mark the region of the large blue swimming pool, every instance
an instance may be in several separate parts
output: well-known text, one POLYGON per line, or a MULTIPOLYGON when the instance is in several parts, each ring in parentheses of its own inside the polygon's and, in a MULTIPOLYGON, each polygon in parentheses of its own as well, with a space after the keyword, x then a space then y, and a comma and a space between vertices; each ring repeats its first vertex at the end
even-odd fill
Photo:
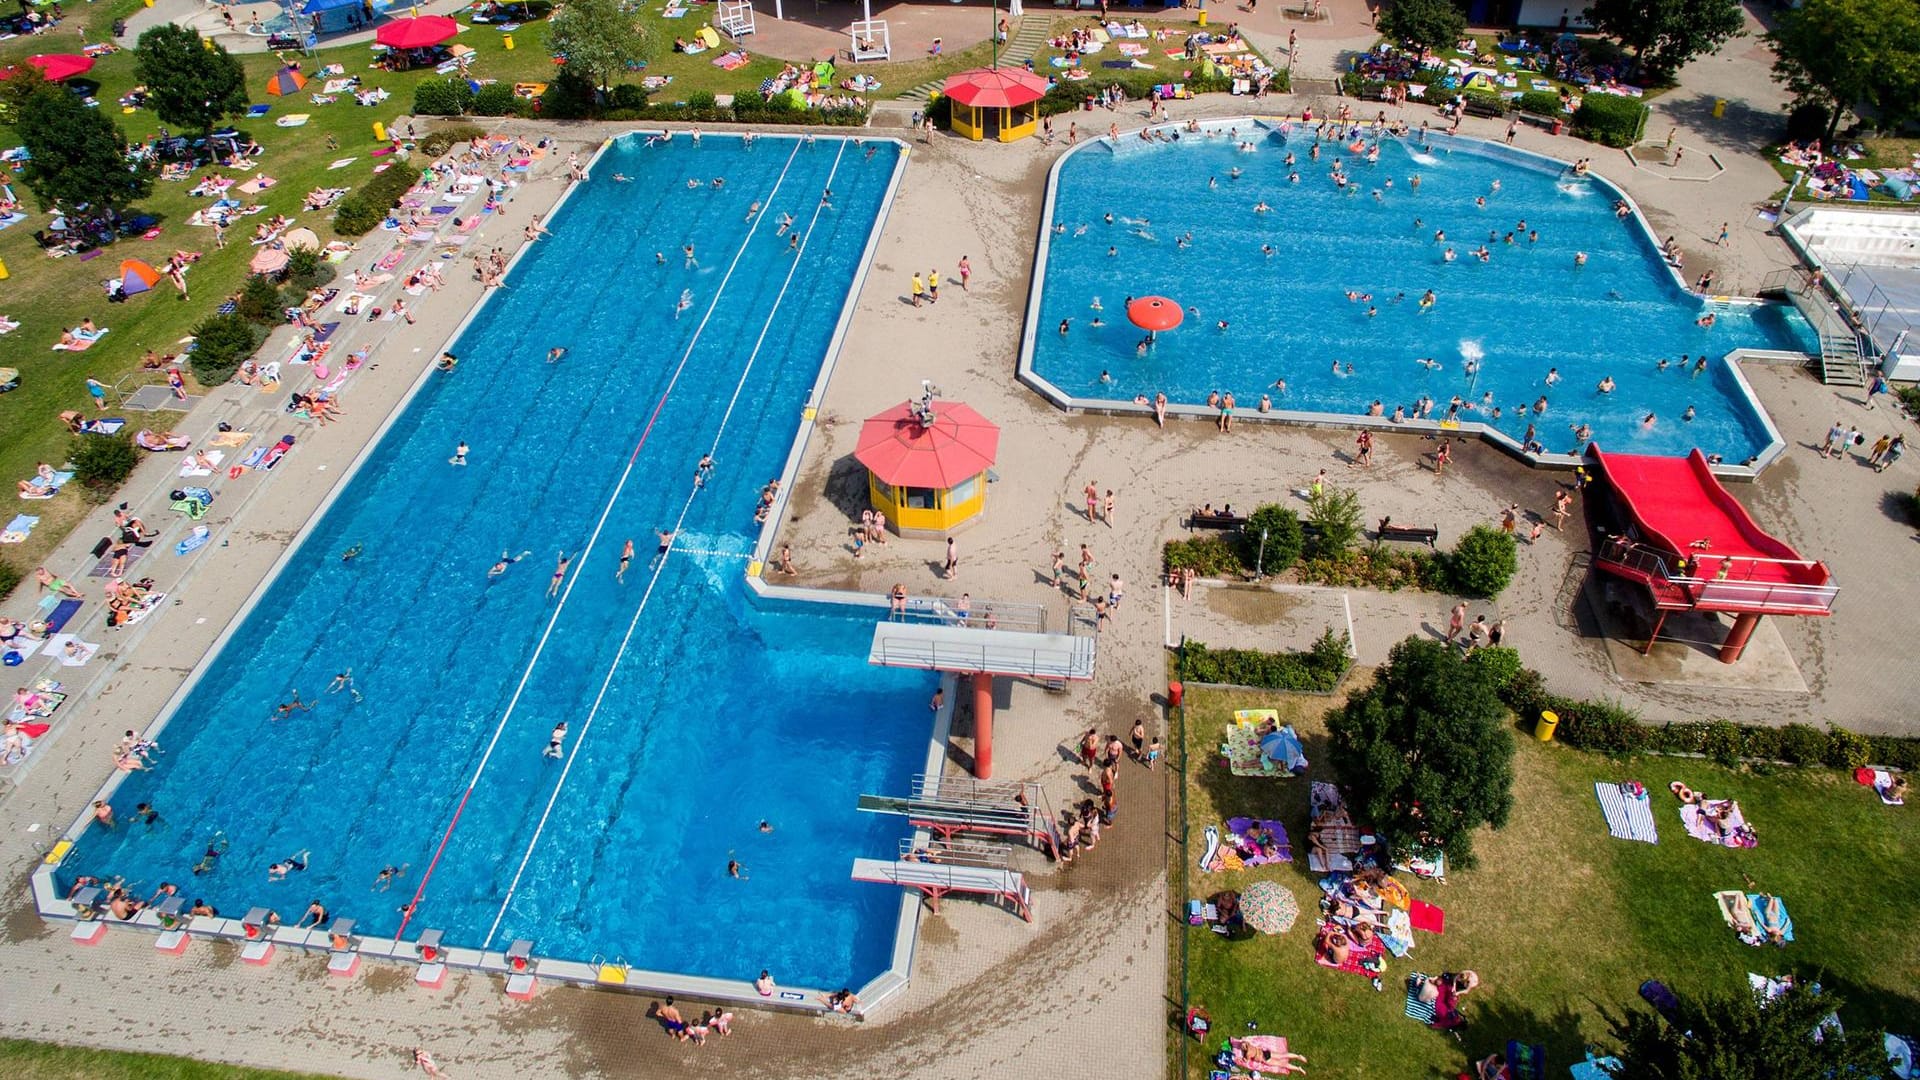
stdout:
MULTIPOLYGON (((1126 400, 1163 391, 1173 403, 1203 404, 1211 391, 1232 392, 1242 413, 1271 393, 1275 409, 1356 415, 1378 400, 1386 413, 1431 396, 1442 416, 1455 395, 1476 406, 1460 419, 1493 424, 1519 441, 1530 422, 1548 452, 1575 450, 1573 424, 1590 424, 1594 439, 1638 452, 1683 454, 1695 446, 1739 462, 1767 445, 1765 426, 1721 358, 1736 347, 1806 350, 1811 328, 1786 308, 1709 304, 1716 325, 1700 328, 1703 300, 1677 287, 1636 219, 1615 217, 1612 188, 1479 142, 1434 136, 1429 148, 1387 137, 1374 164, 1338 141, 1324 142, 1315 161, 1311 128, 1269 129, 1241 121, 1237 135, 1185 136, 1176 144, 1147 144, 1126 136, 1116 151, 1103 141, 1075 152, 1060 165, 1033 355, 1034 371, 1072 397, 1126 400), (1162 294, 1194 310, 1142 358, 1123 301, 1162 294), (1679 360, 1705 353, 1713 359, 1697 376, 1679 360), (1336 159, 1351 182, 1343 189, 1329 177, 1336 159), (1542 393, 1550 405, 1544 417, 1531 412, 1542 393), (1609 374, 1617 388, 1604 395, 1596 387, 1609 374), (1477 375, 1464 370, 1467 356, 1480 360, 1477 375)), ((1690 223, 1692 232, 1717 237, 1719 219, 1690 223)))
POLYGON ((534 939, 537 954, 585 960, 601 954, 657 970, 750 979, 764 966, 786 985, 854 985, 887 966, 899 895, 848 880, 852 858, 889 851, 903 827, 855 808, 859 793, 903 790, 925 761, 930 676, 871 668, 864 660, 871 615, 811 605, 760 605, 743 586, 759 489, 779 472, 897 161, 896 144, 707 137, 647 147, 633 137, 617 142, 457 343, 458 371, 432 376, 209 668, 165 730, 156 771, 132 776, 113 798, 123 817, 144 800, 165 816, 164 828, 89 829, 60 873, 126 876, 147 891, 168 880, 233 916, 264 903, 292 922, 315 897, 369 934, 390 934, 440 851, 407 934, 440 927, 452 946, 534 939), (805 243, 792 289, 780 295, 794 259, 778 218, 790 212, 805 243), (310 848, 309 869, 270 884, 268 864, 310 848), (216 830, 231 846, 210 873, 190 872, 216 830), (561 551, 575 556, 559 600, 544 595, 561 551), (542 756, 558 720, 570 724, 562 759, 542 756), (490 583, 488 570, 503 551, 532 553, 490 583), (276 721, 271 713, 296 692, 315 707, 276 721), (658 560, 656 530, 681 526, 673 554, 658 560), (695 465, 710 448, 717 465, 696 495, 695 465), (388 892, 372 888, 387 865, 409 867, 388 892), (638 553, 622 584, 614 579, 626 539, 638 553), (327 692, 333 675, 350 667, 356 691, 327 692), (463 438, 471 465, 448 463, 463 438))

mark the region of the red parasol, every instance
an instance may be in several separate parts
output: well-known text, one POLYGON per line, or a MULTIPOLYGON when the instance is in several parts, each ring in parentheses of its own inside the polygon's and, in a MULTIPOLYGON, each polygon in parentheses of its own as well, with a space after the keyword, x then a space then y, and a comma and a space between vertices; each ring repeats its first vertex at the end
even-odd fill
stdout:
POLYGON ((994 464, 1000 429, 962 403, 932 400, 933 423, 922 425, 917 402, 904 402, 866 420, 862 428, 854 456, 883 483, 909 487, 946 489, 980 474, 994 464))
POLYGON ((376 43, 392 48, 405 49, 423 48, 439 44, 454 37, 458 31, 458 25, 453 19, 443 16, 430 15, 396 20, 383 26, 376 32, 376 43))
POLYGON ((1183 320, 1183 308, 1175 301, 1161 296, 1147 296, 1133 299, 1127 304, 1127 315, 1133 324, 1152 333, 1169 330, 1179 326, 1183 320))
POLYGON ((41 70, 46 79, 53 81, 59 81, 86 73, 94 67, 94 61, 91 57, 75 54, 47 54, 29 56, 25 62, 41 70))
POLYGON ((944 85, 944 95, 963 105, 982 108, 1006 108, 1022 106, 1035 102, 1046 94, 1048 87, 1047 79, 1020 68, 988 68, 965 71, 948 77, 944 85))

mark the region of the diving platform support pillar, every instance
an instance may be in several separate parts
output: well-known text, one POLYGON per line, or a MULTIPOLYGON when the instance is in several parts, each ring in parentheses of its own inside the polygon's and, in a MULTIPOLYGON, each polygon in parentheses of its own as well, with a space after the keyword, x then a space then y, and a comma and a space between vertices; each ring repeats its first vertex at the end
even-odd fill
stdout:
POLYGON ((1740 658, 1753 632, 1760 622, 1761 614, 1746 611, 1738 615, 1721 647, 1718 658, 1723 664, 1732 664, 1740 658))
POLYGON ((992 779, 992 730, 994 715, 993 674, 988 672, 975 672, 969 676, 973 698, 973 714, 975 733, 974 776, 980 780, 992 779))

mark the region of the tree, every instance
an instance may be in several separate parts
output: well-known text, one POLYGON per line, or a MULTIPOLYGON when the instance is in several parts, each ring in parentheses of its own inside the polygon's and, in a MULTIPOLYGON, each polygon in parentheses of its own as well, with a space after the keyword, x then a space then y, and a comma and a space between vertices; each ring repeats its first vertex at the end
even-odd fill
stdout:
POLYGON ((1583 13, 1589 23, 1633 50, 1648 78, 1659 83, 1668 83, 1679 68, 1698 55, 1709 53, 1731 38, 1743 33, 1743 12, 1738 0, 1595 0, 1583 13))
POLYGON ((1377 30, 1392 39, 1426 51, 1450 48, 1464 35, 1467 23, 1464 13, 1449 0, 1394 0, 1378 15, 1377 30))
POLYGON ((1821 105, 1829 110, 1825 136, 1830 142, 1846 114, 1870 108, 1883 128, 1893 126, 1913 116, 1920 107, 1920 22, 1920 7, 1912 0, 1806 0, 1799 8, 1781 11, 1768 39, 1776 54, 1772 75, 1794 92, 1796 105, 1821 105))
POLYGON ((1328 716, 1331 763, 1351 792, 1356 819, 1384 833, 1399 851, 1423 839, 1441 845, 1455 866, 1473 866, 1472 834, 1480 825, 1504 826, 1512 807, 1514 741, 1489 667, 1469 663, 1444 642, 1411 637, 1396 645, 1372 684, 1328 716))
POLYGON ((654 37, 643 23, 622 9, 619 0, 571 0, 550 23, 550 46, 553 56, 567 68, 583 75, 603 93, 631 66, 651 58, 654 37))
POLYGON ((1292 566, 1297 561, 1302 549, 1302 531, 1298 518, 1290 508, 1277 504, 1266 504, 1257 508, 1249 517, 1247 527, 1238 534, 1242 563, 1262 574, 1277 574, 1292 566))
POLYGON ((161 24, 142 33, 136 47, 137 77, 146 84, 150 103, 163 122, 203 134, 225 117, 243 115, 249 106, 243 66, 221 46, 204 41, 195 30, 172 24, 161 24))
POLYGON ((1309 495, 1308 501, 1306 549, 1311 557, 1338 559, 1356 542, 1361 533, 1359 501, 1355 492, 1322 485, 1319 491, 1309 495))
POLYGON ((1667 1016, 1636 1007, 1619 1019, 1608 1018, 1614 1035, 1621 1043, 1617 1076, 1648 1080, 1830 1080, 1834 1077, 1891 1078, 1883 1031, 1823 1029, 1817 1041, 1812 1035, 1841 1004, 1831 992, 1822 992, 1803 982, 1768 1000, 1744 988, 1726 996, 1683 996, 1667 1016))
POLYGON ((91 109, 64 87, 42 81, 35 90, 11 99, 15 133, 30 154, 21 176, 45 210, 58 202, 71 211, 86 206, 89 213, 117 212, 152 192, 152 171, 129 160, 127 139, 105 110, 91 109))
POLYGON ((1517 571, 1517 545, 1514 536, 1481 523, 1472 527, 1460 537, 1446 561, 1448 576, 1455 589, 1469 596, 1492 598, 1505 589, 1517 571))

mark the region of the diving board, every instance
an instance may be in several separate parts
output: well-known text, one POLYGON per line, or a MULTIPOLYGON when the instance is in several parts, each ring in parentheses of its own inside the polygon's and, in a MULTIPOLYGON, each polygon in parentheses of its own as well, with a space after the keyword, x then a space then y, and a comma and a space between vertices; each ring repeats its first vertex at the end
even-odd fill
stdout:
POLYGON ((921 776, 915 778, 912 794, 906 797, 861 795, 857 807, 861 811, 905 816, 914 827, 927 829, 946 842, 963 833, 1025 837, 1057 860, 1059 853, 1059 835, 1043 790, 1036 783, 987 783, 968 777, 921 776))
POLYGON ((1096 644, 1092 636, 1007 630, 942 623, 884 622, 875 625, 868 662, 880 666, 968 673, 1023 676, 1056 681, 1090 681, 1094 676, 1096 644))
POLYGON ((1032 922, 1029 887, 1020 873, 1001 866, 970 865, 964 862, 922 861, 906 851, 899 860, 855 858, 852 869, 852 880, 916 889, 924 895, 932 911, 938 913, 940 899, 951 892, 987 896, 1008 904, 1028 922, 1032 922))

